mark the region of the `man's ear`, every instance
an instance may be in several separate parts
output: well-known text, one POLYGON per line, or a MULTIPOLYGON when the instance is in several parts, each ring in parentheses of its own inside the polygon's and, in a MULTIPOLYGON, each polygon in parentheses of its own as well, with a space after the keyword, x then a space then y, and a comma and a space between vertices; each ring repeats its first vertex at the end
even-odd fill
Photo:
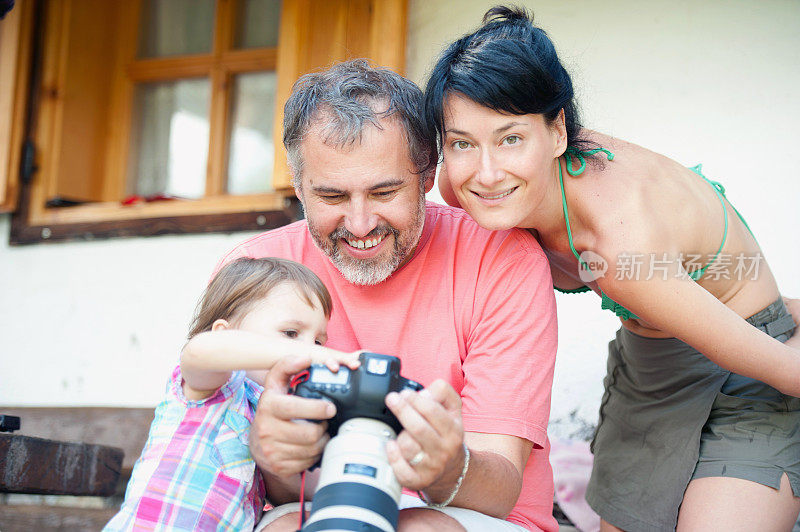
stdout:
POLYGON ((212 331, 225 330, 230 329, 231 327, 228 321, 224 319, 216 319, 212 325, 211 329, 212 331))
POLYGON ((555 141, 553 154, 554 158, 563 155, 568 145, 568 141, 565 122, 565 116, 564 109, 562 108, 551 125, 552 132, 554 136, 555 141))
POLYGON ((426 194, 431 191, 433 187, 435 178, 436 168, 426 171, 424 178, 424 190, 426 194))
MULTIPOLYGON (((302 204, 303 200, 302 187, 298 184, 294 184, 293 186, 295 193, 296 196, 302 204)), ((294 179, 293 182, 295 182, 294 179)))

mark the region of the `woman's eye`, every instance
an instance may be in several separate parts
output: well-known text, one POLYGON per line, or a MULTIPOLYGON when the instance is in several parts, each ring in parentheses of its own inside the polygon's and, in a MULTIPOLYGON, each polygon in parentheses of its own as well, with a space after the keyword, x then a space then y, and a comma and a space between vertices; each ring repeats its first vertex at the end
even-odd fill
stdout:
POLYGON ((453 142, 453 147, 457 150, 464 150, 468 149, 470 145, 467 141, 460 140, 453 142))
POLYGON ((520 140, 521 140, 519 136, 515 135, 511 135, 507 137, 502 141, 506 144, 511 145, 517 144, 520 140))
POLYGON ((287 337, 291 339, 294 339, 298 337, 298 331, 294 330, 285 330, 281 332, 287 337))

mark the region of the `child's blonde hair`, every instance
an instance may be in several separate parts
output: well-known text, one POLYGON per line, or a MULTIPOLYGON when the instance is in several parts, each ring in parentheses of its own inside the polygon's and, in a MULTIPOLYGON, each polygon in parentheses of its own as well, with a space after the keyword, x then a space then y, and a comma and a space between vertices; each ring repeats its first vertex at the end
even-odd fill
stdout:
POLYGON ((256 301, 264 298, 277 285, 288 282, 292 283, 310 306, 316 306, 315 298, 319 301, 326 318, 330 318, 333 306, 329 292, 322 282, 310 269, 296 262, 279 258, 251 258, 243 257, 225 265, 210 282, 199 302, 190 328, 189 339, 202 332, 210 330, 217 319, 224 319, 230 322, 242 317, 256 301))

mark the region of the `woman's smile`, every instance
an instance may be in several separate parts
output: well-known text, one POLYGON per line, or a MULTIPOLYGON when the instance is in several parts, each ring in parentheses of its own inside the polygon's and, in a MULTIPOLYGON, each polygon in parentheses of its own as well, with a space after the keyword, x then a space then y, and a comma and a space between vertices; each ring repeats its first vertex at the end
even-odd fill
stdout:
POLYGON ((515 186, 499 192, 493 193, 485 193, 474 191, 470 191, 475 195, 484 200, 488 201, 499 200, 511 194, 516 190, 517 190, 518 186, 515 186))

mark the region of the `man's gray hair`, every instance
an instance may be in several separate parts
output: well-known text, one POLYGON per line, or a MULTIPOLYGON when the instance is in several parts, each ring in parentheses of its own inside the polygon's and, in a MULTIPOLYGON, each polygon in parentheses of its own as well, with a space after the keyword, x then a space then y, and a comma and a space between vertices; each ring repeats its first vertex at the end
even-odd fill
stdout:
POLYGON ((324 143, 338 147, 344 147, 359 141, 365 125, 371 125, 380 128, 380 119, 390 117, 399 120, 404 129, 408 144, 410 158, 417 174, 424 178, 435 167, 437 159, 437 147, 434 134, 426 128, 422 113, 423 97, 422 91, 411 81, 388 69, 371 67, 365 59, 357 59, 338 64, 324 71, 305 75, 296 82, 284 110, 284 131, 283 140, 295 188, 300 188, 303 165, 301 145, 312 125, 321 127, 324 143))

